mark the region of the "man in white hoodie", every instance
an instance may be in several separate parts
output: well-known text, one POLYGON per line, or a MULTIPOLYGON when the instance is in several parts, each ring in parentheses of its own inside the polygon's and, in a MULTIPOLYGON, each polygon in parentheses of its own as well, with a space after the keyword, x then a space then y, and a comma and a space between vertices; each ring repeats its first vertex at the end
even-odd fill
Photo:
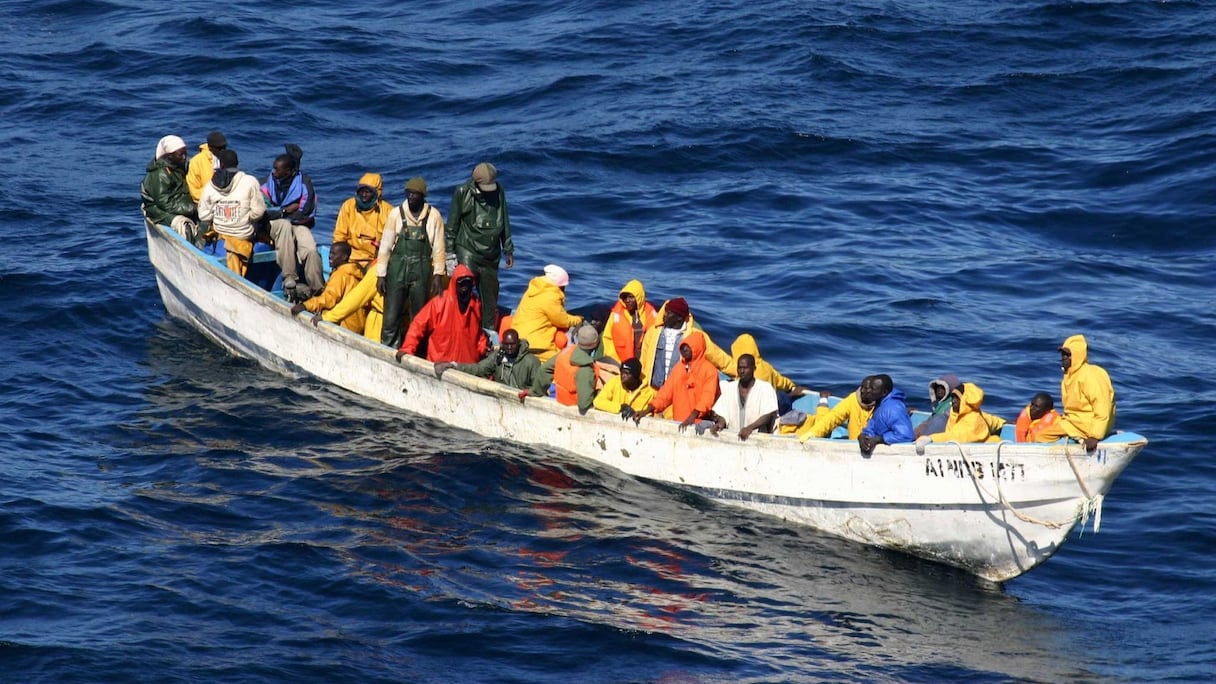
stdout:
POLYGON ((230 149, 225 149, 217 155, 220 165, 207 185, 203 188, 198 205, 200 229, 204 232, 213 227, 223 238, 227 255, 227 266, 233 271, 243 276, 247 273, 249 260, 252 255, 256 221, 265 214, 265 206, 257 179, 238 170, 238 158, 236 152, 230 149))

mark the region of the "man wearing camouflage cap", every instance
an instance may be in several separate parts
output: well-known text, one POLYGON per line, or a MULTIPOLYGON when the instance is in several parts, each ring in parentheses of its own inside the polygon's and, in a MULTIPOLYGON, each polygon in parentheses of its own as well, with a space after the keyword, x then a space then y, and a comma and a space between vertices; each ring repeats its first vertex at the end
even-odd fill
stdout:
POLYGON ((447 270, 450 274, 458 263, 466 265, 476 274, 482 305, 482 327, 493 330, 496 326, 499 286, 498 271, 500 258, 505 255, 505 264, 508 269, 514 265, 513 248, 505 191, 497 181, 496 168, 488 162, 480 162, 473 170, 471 179, 456 189, 450 206, 446 236, 446 254, 447 270))

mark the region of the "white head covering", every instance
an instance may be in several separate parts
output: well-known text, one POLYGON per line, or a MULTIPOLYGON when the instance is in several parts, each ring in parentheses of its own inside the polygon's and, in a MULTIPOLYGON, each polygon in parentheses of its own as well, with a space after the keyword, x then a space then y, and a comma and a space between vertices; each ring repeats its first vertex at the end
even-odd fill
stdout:
POLYGON ((174 135, 168 135, 161 138, 157 145, 154 159, 158 160, 170 153, 175 152, 186 147, 186 144, 181 137, 174 135))
POLYGON ((569 276, 565 269, 559 266, 552 264, 544 266, 544 273, 547 279, 559 287, 566 287, 569 282, 569 276))

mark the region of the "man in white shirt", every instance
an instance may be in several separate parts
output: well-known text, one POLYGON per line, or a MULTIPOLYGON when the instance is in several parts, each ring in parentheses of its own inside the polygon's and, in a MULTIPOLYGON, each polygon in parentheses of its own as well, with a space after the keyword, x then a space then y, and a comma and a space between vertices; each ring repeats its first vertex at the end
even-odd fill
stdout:
POLYGON ((755 378, 756 364, 755 357, 750 354, 742 354, 736 360, 738 380, 720 382, 720 395, 713 408, 713 425, 710 431, 715 435, 723 429, 738 429, 738 438, 745 441, 754 431, 771 432, 774 421, 778 413, 778 405, 776 391, 770 383, 755 378))

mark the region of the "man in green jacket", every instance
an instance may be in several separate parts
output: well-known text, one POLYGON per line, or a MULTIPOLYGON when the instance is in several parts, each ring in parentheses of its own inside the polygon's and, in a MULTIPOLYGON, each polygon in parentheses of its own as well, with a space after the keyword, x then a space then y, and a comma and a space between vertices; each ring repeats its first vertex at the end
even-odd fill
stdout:
POLYGON ((476 275, 482 306, 482 327, 492 330, 496 327, 499 286, 498 271, 500 258, 504 255, 506 268, 512 268, 514 263, 514 250, 504 189, 496 181, 497 174, 494 165, 483 161, 474 168, 471 179, 456 189, 450 207, 445 238, 447 269, 450 275, 457 263, 466 265, 476 275))
POLYGON ((489 355, 476 364, 461 364, 449 362, 435 363, 435 373, 440 378, 447 369, 451 368, 483 378, 492 378, 497 382, 522 391, 521 395, 531 394, 535 396, 543 396, 533 391, 533 385, 539 373, 541 364, 536 355, 528 353, 528 342, 520 340, 517 332, 513 329, 508 329, 503 333, 498 352, 489 355))
POLYGON ((154 158, 146 167, 146 174, 141 184, 142 208, 149 221, 169 226, 193 242, 196 238, 197 208, 189 193, 185 177, 187 150, 185 142, 179 136, 169 135, 162 138, 158 143, 154 158))

